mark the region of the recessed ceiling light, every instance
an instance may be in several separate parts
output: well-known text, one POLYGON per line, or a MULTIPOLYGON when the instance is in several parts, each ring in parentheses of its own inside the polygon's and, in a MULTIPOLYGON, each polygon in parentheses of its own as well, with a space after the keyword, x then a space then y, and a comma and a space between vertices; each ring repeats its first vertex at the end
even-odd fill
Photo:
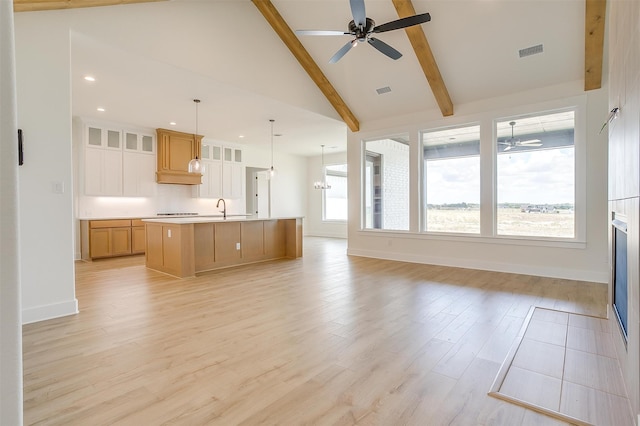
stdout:
POLYGON ((244 135, 239 135, 239 138, 244 138, 244 135))
POLYGON ((169 124, 172 126, 174 126, 178 123, 174 122, 171 122, 169 124))
POLYGON ((105 108, 101 107, 99 107, 98 106, 97 111, 101 112, 105 112, 105 108))
POLYGON ((96 81, 95 77, 88 75, 83 78, 87 81, 94 82, 96 81))

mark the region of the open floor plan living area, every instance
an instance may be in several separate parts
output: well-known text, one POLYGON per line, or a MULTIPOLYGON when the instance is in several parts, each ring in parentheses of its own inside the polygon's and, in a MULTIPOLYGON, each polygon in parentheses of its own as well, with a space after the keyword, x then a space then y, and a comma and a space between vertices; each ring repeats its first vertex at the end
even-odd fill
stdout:
MULTIPOLYGON (((174 424, 241 425, 279 424, 464 425, 563 425, 581 418, 583 424, 616 425, 631 424, 631 414, 622 383, 602 367, 617 362, 614 354, 596 351, 606 334, 606 284, 387 261, 347 256, 345 240, 305 237, 304 256, 294 260, 281 260, 199 274, 195 278, 180 279, 145 268, 142 256, 75 263, 80 314, 24 326, 25 424, 73 425, 92 424, 174 424), (516 356, 512 370, 521 375, 515 402, 487 395, 510 352, 524 346, 527 358, 516 356), (546 395, 557 392, 550 383, 566 362, 576 362, 563 368, 583 371, 610 384, 610 390, 596 390, 602 383, 565 376, 564 387, 572 386, 584 392, 564 393, 554 406, 533 396, 527 404, 527 393, 546 395), (566 344, 578 359, 552 357, 566 344), (566 331, 544 333, 561 323, 566 331), (532 306, 546 309, 529 318, 532 306), (531 335, 518 339, 526 324, 531 335), (589 329, 589 322, 597 322, 598 330, 589 329), (567 312, 578 315, 568 321, 567 312)), ((503 386, 513 388, 512 377, 503 386)))

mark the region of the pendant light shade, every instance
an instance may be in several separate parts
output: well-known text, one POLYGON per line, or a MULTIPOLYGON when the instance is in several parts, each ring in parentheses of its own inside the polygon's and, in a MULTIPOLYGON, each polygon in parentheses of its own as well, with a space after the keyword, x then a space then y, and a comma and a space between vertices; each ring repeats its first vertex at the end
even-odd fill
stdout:
MULTIPOLYGON (((188 164, 188 173, 202 173, 202 164, 200 160, 196 154, 195 158, 190 160, 188 164)), ((198 134, 198 105, 201 101, 198 99, 194 99, 193 101, 196 107, 195 122, 195 129, 194 140, 197 140, 198 134)))
POLYGON ((324 146, 326 145, 321 145, 322 151, 322 171, 323 177, 321 181, 318 181, 314 182, 314 189, 321 189, 319 190, 331 189, 331 185, 326 182, 326 176, 324 166, 324 146))

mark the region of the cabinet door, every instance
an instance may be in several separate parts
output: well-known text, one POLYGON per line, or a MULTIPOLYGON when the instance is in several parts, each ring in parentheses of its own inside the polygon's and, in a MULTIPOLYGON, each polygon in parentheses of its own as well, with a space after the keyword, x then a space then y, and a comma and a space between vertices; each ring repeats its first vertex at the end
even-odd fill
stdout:
POLYGON ((87 148, 85 151, 84 175, 85 179, 85 194, 99 196, 104 194, 102 186, 103 176, 103 161, 104 151, 100 149, 87 148))
POLYGON ((227 198, 234 199, 243 197, 243 180, 244 166, 240 164, 223 162, 222 179, 222 190, 223 198, 227 198))
POLYGON ((111 228, 111 254, 115 256, 120 255, 131 254, 131 230, 130 226, 125 228, 111 228))
POLYGON ((131 253, 135 254, 145 253, 145 238, 146 238, 144 226, 140 226, 136 227, 132 227, 131 242, 131 253))
POLYGON ((122 155, 120 151, 103 149, 86 148, 85 153, 85 164, 84 168, 85 178, 85 194, 97 196, 119 196, 123 194, 122 187, 122 155))
POLYGON ((155 191, 155 169, 156 165, 155 158, 151 155, 134 152, 123 152, 123 195, 134 197, 150 197, 154 195, 155 191))
POLYGON ((104 150, 104 156, 103 169, 101 170, 104 190, 104 195, 119 196, 123 194, 122 179, 122 155, 121 151, 104 150))
POLYGON ((220 198, 222 195, 222 187, 221 183, 222 177, 222 163, 219 161, 203 161, 204 170, 199 195, 202 198, 220 198))
POLYGON ((90 232, 90 257, 92 258, 107 257, 111 256, 110 243, 110 228, 101 228, 99 229, 92 229, 90 232))

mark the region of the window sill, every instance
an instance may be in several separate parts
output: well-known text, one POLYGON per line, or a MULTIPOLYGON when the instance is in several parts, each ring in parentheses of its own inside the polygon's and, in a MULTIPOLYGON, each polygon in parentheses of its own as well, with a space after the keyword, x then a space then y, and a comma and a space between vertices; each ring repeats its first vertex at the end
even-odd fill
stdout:
POLYGON ((586 241, 580 241, 576 239, 565 239, 563 240, 539 237, 499 236, 486 236, 470 234, 433 233, 391 230, 367 229, 360 229, 359 234, 371 236, 378 236, 382 238, 396 237, 406 239, 413 239, 429 241, 443 241, 467 243, 490 244, 544 247, 579 249, 586 249, 586 241))

